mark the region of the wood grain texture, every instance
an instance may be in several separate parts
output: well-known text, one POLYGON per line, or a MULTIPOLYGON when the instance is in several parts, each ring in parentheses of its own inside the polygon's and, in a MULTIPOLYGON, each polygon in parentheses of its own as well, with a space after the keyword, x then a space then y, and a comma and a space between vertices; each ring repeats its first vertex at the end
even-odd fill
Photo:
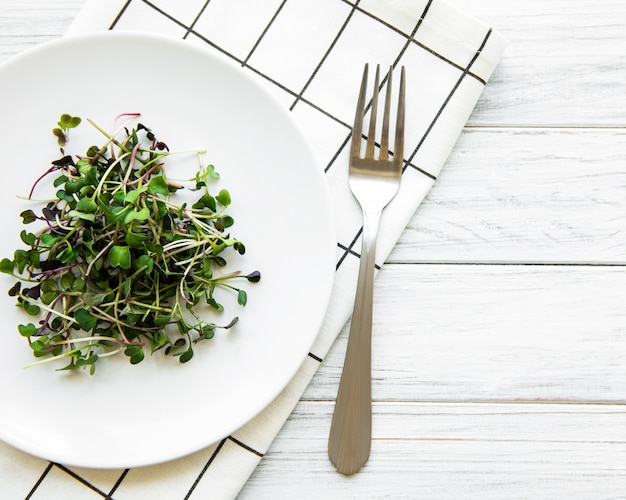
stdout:
POLYGON ((25 1, 11 0, 0 0, 0 62, 22 51, 40 44, 57 38, 61 37, 86 0, 29 0, 25 1))
POLYGON ((623 77, 626 71, 626 4, 620 0, 603 0, 596 2, 582 0, 545 2, 541 0, 518 2, 511 0, 448 0, 448 2, 494 26, 508 39, 509 45, 470 121, 469 125, 577 126, 624 126, 626 122, 626 95, 623 91, 623 77))
POLYGON ((389 259, 390 262, 508 262, 539 263, 626 263, 626 130, 616 129, 488 128, 468 128, 462 135, 433 188, 412 219, 389 259))
POLYGON ((332 410, 331 403, 302 402, 273 445, 268 457, 263 460, 240 495, 241 500, 309 498, 354 499, 358 498, 421 499, 468 499, 625 498, 626 464, 626 441, 621 437, 626 423, 626 410, 620 406, 535 405, 473 405, 380 403, 374 406, 374 436, 370 460, 359 474, 347 478, 336 474, 324 456, 328 429, 323 425, 310 425, 320 419, 328 421, 332 410))
MULTIPOLYGON (((373 397, 374 401, 509 402, 529 401, 546 402, 608 402, 625 404, 626 356, 626 268, 621 266, 479 265, 390 265, 384 266, 379 274, 376 288, 373 334, 373 397)), ((344 330, 303 397, 312 401, 334 399, 339 380, 347 335, 344 330)))

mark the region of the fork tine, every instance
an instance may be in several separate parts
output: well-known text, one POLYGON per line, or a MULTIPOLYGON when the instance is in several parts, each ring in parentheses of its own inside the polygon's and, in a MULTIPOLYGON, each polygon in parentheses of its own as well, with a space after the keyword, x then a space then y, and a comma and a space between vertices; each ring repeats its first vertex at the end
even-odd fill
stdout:
POLYGON ((384 160, 388 159, 389 124, 391 100, 392 80, 392 66, 390 66, 387 79, 387 87, 383 119, 382 132, 380 151, 380 159, 384 160))
POLYGON ((398 106, 396 124, 394 152, 394 162, 397 168, 401 168, 403 161, 404 139, 405 115, 405 69, 402 65, 400 81, 400 87, 398 101, 398 106))
POLYGON ((374 158, 375 141, 376 125, 378 104, 379 82, 380 65, 377 65, 376 70, 372 101, 371 105, 370 118, 368 137, 366 146, 365 157, 370 158, 374 158))
POLYGON ((358 100, 354 124, 352 132, 351 155, 353 157, 359 157, 361 148, 362 131, 365 107, 365 97, 367 89, 368 69, 368 63, 366 63, 364 67, 363 75, 358 100))

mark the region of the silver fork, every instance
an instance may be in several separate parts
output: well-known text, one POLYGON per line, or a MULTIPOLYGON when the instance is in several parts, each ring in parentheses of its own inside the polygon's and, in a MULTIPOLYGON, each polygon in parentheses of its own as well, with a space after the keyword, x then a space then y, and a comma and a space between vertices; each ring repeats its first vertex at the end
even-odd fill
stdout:
POLYGON ((379 152, 375 157, 375 141, 380 69, 377 65, 373 94, 369 127, 364 157, 361 153, 362 132, 366 102, 368 67, 367 63, 364 69, 352 135, 349 170, 349 185, 363 212, 362 248, 357 289, 346 356, 331 426, 328 448, 329 458, 339 472, 348 475, 357 472, 369 459, 371 440, 371 347, 373 288, 377 234, 382 211, 395 196, 400 186, 403 158, 405 99, 405 72, 402 66, 400 81, 393 157, 389 159, 389 127, 392 81, 392 67, 389 71, 379 152))

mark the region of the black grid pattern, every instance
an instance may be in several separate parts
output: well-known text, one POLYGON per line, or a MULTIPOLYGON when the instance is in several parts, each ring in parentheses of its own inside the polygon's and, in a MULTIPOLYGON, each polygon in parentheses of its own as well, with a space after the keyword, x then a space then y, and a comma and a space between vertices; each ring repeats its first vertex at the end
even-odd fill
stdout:
MULTIPOLYGON (((409 50, 416 50, 444 64, 457 74, 440 102, 436 103, 436 112, 404 159, 404 172, 426 177, 430 183, 436 179, 436 174, 418 165, 415 161, 422 146, 464 81, 469 79, 484 85, 487 80, 472 69, 489 40, 493 31, 487 30, 470 60, 464 63, 456 61, 428 46, 419 39, 420 30, 437 0, 425 0, 421 14, 417 16, 410 32, 399 28, 361 5, 361 0, 324 0, 324 7, 333 7, 334 31, 317 50, 317 55, 308 72, 298 83, 284 81, 271 69, 267 70, 262 63, 257 63, 257 55, 264 47, 274 28, 287 9, 299 7, 300 0, 276 0, 272 12, 264 12, 264 19, 255 35, 247 38, 247 46, 233 48, 211 36, 211 30, 206 28, 207 20, 229 6, 225 3, 242 4, 240 0, 206 0, 175 3, 171 0, 126 0, 108 24, 109 30, 144 27, 124 24, 131 18, 135 20, 142 15, 148 24, 158 18, 178 33, 180 38, 211 47, 253 73, 282 96, 289 110, 294 111, 303 106, 308 108, 307 112, 316 113, 333 124, 338 133, 338 144, 330 151, 323 167, 326 174, 332 173, 336 165, 338 169, 346 167, 340 160, 351 138, 351 126, 341 114, 317 100, 311 90, 325 65, 357 19, 361 22, 373 23, 400 41, 399 47, 391 59, 394 67, 402 63, 409 50), (196 11, 189 12, 191 3, 196 11)), ((112 499, 132 471, 111 471, 110 486, 105 490, 72 469, 61 464, 49 462, 25 498, 45 495, 46 479, 54 472, 67 474, 86 488, 85 497, 112 499)), ((265 454, 234 436, 229 436, 207 451, 204 463, 182 498, 191 498, 224 449, 232 445, 259 461, 265 454)), ((338 271, 348 260, 359 259, 358 245, 363 226, 355 226, 346 240, 337 242, 338 254, 336 265, 338 271)), ((322 362, 324 356, 309 352, 309 359, 317 365, 322 362)), ((238 10, 238 15, 242 16, 241 4, 230 7, 238 10)))

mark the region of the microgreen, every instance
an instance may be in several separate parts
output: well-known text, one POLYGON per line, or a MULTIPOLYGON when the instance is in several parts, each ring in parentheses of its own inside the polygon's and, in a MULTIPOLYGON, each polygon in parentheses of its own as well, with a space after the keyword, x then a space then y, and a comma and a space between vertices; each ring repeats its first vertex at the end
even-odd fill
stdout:
POLYGON ((81 118, 72 116, 68 114, 62 114, 56 127, 52 129, 53 134, 57 137, 57 141, 60 146, 64 146, 68 139, 68 134, 70 129, 75 128, 81 123, 81 118))
MULTIPOLYGON (((240 306, 245 306, 248 299, 246 291, 232 284, 236 279, 256 283, 262 277, 257 270, 248 274, 218 272, 226 263, 227 249, 234 256, 245 253, 245 246, 227 232, 235 220, 224 212, 232 202, 230 193, 224 188, 214 195, 209 190, 210 182, 220 177, 213 165, 200 168, 187 188, 167 180, 164 160, 171 154, 166 144, 158 140, 150 129, 141 124, 109 134, 90 121, 106 137, 105 145, 89 147, 85 155, 69 156, 64 153, 34 183, 31 193, 43 178, 55 176, 50 183, 57 189, 56 196, 38 211, 29 208, 20 214, 23 224, 30 227, 19 234, 24 247, 16 250, 12 257, 0 260, 0 271, 18 279, 8 292, 30 319, 17 326, 19 334, 27 339, 38 364, 62 358, 69 362, 62 370, 88 369, 93 375, 98 359, 120 353, 128 357, 131 364, 141 363, 147 353, 161 352, 178 358, 181 363, 192 360, 197 342, 213 338, 217 329, 230 329, 238 322, 238 316, 221 326, 198 314, 196 306, 206 304, 218 313, 225 309, 216 296, 218 289, 234 293, 240 306), (197 192, 193 204, 177 203, 173 194, 182 189, 197 192), (31 224, 41 226, 30 231, 31 224)), ((53 132, 61 146, 66 144, 69 130, 81 124, 81 118, 63 114, 53 132)))

